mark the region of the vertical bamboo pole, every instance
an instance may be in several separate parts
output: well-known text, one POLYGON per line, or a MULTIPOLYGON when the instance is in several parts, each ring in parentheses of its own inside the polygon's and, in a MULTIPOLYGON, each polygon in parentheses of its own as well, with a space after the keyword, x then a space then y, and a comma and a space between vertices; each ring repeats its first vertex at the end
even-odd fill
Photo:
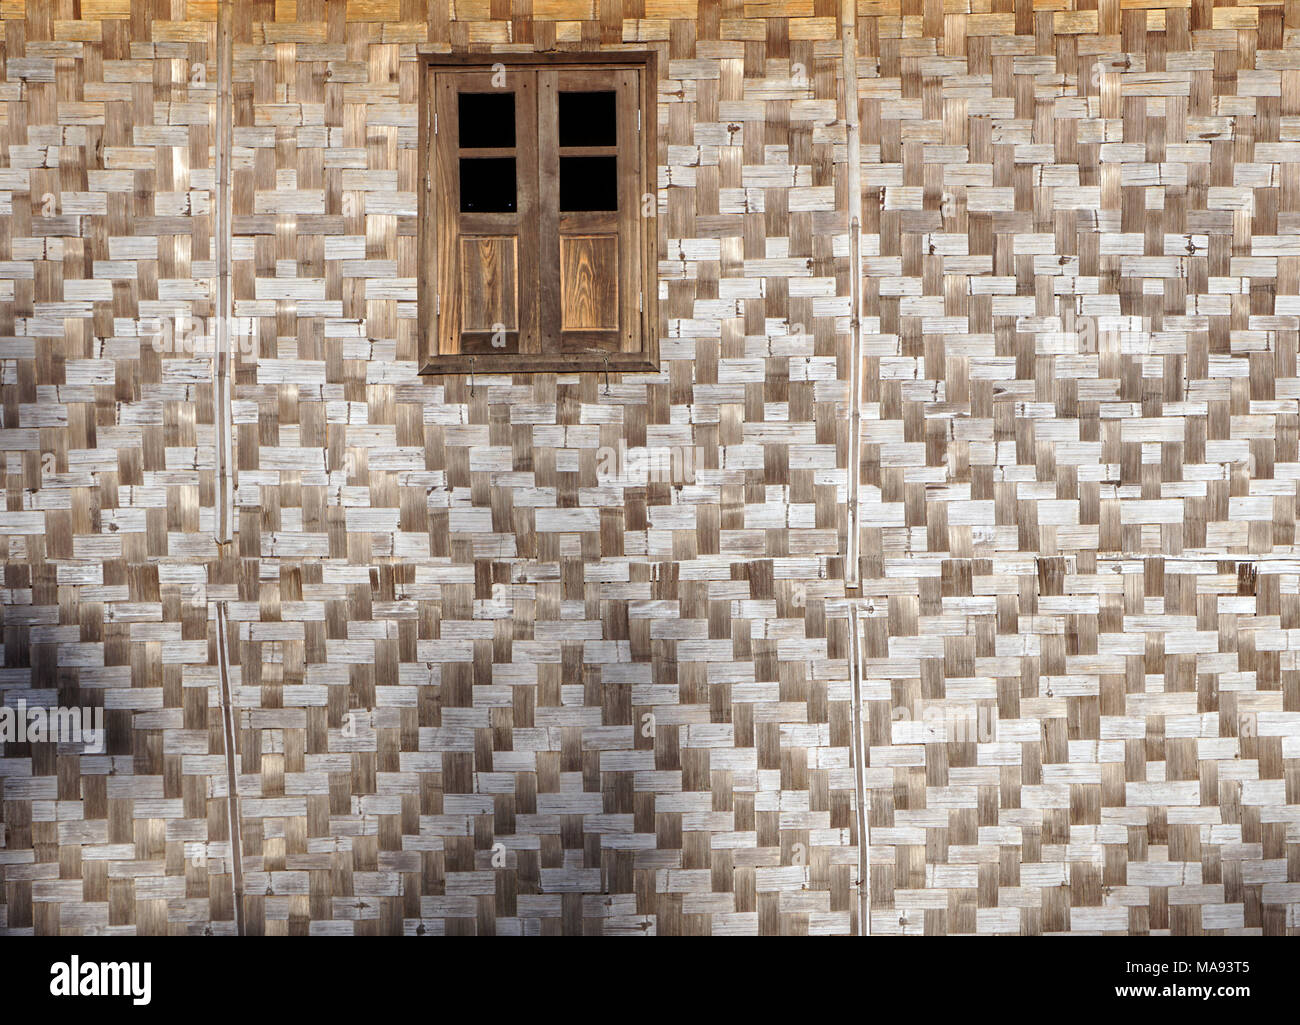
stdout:
MULTIPOLYGON (((217 310, 213 367, 216 495, 215 528, 220 561, 237 559, 233 542, 234 480, 232 443, 231 348, 231 317, 232 313, 230 255, 231 242, 230 165, 233 143, 233 112, 231 102, 233 71, 233 0, 220 0, 217 15, 217 78, 215 151, 216 171, 215 226, 217 293, 217 310)), ((217 657, 219 673, 227 781, 227 810, 236 933, 245 935, 243 896, 241 815, 239 805, 236 742, 229 653, 230 635, 226 600, 216 602, 217 657)))
POLYGON ((849 368, 849 453, 847 483, 847 530, 844 573, 846 587, 856 589, 859 585, 859 556, 860 534, 859 504, 861 439, 862 285, 861 249, 862 194, 861 181, 861 135, 857 85, 856 0, 841 0, 843 53, 842 70, 846 130, 849 237, 851 316, 850 326, 851 340, 849 368))
POLYGON ((858 858, 858 934, 870 935, 870 854, 862 696, 859 552, 860 525, 859 510, 861 443, 862 284, 861 247, 862 191, 861 186, 861 135, 857 83, 856 0, 841 0, 842 72, 844 114, 846 126, 848 213, 852 312, 849 369, 849 434, 847 480, 847 529, 844 576, 849 618, 850 640, 849 663, 852 706, 851 753, 854 771, 858 858))
POLYGON ((849 657, 853 704, 851 754, 854 771, 856 824, 858 832, 859 904, 859 935, 870 935, 870 886, 869 829, 865 775, 865 749, 862 718, 861 625, 859 605, 855 598, 848 601, 850 637, 849 642, 849 657))
POLYGON ((224 558, 233 539, 234 495, 233 476, 231 382, 231 317, 232 311, 230 269, 230 169, 233 117, 230 99, 233 73, 232 0, 221 0, 218 12, 218 50, 215 154, 217 175, 215 205, 217 304, 214 363, 214 417, 216 425, 216 539, 224 558))

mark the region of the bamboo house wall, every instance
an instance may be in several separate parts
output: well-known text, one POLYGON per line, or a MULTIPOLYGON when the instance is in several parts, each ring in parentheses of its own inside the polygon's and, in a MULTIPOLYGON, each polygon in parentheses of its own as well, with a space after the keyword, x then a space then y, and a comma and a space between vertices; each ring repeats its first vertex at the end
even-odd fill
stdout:
POLYGON ((1295 546, 1300 447, 1300 3, 1221 6, 1203 0, 865 0, 602 0, 0 0, 0 454, 4 701, 105 708, 107 751, 11 742, 0 749, 0 931, 21 934, 942 934, 1300 932, 1300 557, 1295 546), (620 48, 657 51, 658 373, 422 376, 417 312, 419 55, 620 48), (142 325, 180 310, 195 320, 160 348, 142 325), (860 562, 847 567, 852 460, 857 460, 860 562), (854 336, 853 217, 860 219, 862 330, 854 336), (857 691, 865 762, 852 762, 857 691))

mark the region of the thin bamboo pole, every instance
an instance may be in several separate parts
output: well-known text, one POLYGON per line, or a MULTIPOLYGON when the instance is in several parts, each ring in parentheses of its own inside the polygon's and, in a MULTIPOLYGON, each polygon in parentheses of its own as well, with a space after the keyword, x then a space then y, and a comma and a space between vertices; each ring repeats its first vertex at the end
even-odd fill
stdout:
POLYGON ((844 573, 845 586, 855 590, 859 585, 860 516, 859 511, 861 438, 862 290, 861 241, 862 204, 861 173, 861 133, 857 94, 857 45, 855 0, 843 0, 843 74, 847 159, 846 185, 848 194, 851 318, 850 324, 851 340, 849 374, 849 452, 847 482, 847 530, 844 573))
POLYGON ((861 447, 862 281, 861 252, 862 193, 861 184, 861 135, 857 83, 856 0, 842 0, 841 13, 843 106, 846 126, 848 207, 850 242, 851 339, 849 367, 849 433, 847 483, 847 515, 844 578, 849 616, 850 642, 849 661, 852 705, 851 726, 851 753, 854 771, 858 858, 858 935, 870 935, 870 850, 867 800, 860 647, 859 504, 861 447))
MULTIPOLYGON (((230 164, 233 145, 233 112, 230 100, 233 76, 233 19, 232 0, 221 0, 217 14, 217 78, 215 155, 216 169, 215 223, 217 302, 214 362, 214 405, 216 504, 214 519, 220 561, 237 560, 233 542, 234 518, 234 461, 232 448, 231 343, 231 319, 232 311, 230 261, 231 231, 230 196, 230 164)), ((229 648, 230 642, 227 602, 223 600, 216 602, 216 642, 227 781, 227 810, 235 923, 238 935, 245 935, 241 816, 238 789, 238 769, 229 648)))
POLYGON ((230 202, 230 164, 232 147, 233 117, 230 100, 233 73, 232 0, 222 0, 218 12, 218 75, 215 152, 217 173, 217 191, 215 199, 215 222, 217 290, 217 309, 214 362, 214 416, 216 427, 216 538, 224 557, 233 539, 234 499, 234 482, 232 442, 231 365, 231 322, 230 239, 231 225, 230 202))
POLYGON ((859 902, 858 935, 869 935, 871 926, 870 915, 870 847, 865 768, 865 748, 862 718, 861 623, 859 603, 855 598, 848 601, 850 638, 849 653, 852 698, 853 702, 851 756, 854 769, 855 809, 858 836, 859 902))

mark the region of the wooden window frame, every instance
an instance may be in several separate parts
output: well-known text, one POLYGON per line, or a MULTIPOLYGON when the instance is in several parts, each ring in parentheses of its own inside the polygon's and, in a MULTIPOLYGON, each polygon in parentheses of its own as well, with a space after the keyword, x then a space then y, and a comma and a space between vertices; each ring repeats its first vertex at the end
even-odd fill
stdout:
MULTIPOLYGON (((529 54, 423 54, 419 95, 419 266, 418 316, 423 374, 591 372, 653 372, 659 370, 657 185, 657 68, 655 51, 562 52, 529 54), (512 86, 531 114, 522 116, 516 99, 516 152, 531 143, 536 146, 538 169, 535 182, 518 173, 516 213, 503 215, 516 220, 516 330, 509 333, 511 346, 534 351, 493 352, 485 346, 472 353, 451 350, 473 331, 461 333, 462 299, 457 267, 449 258, 475 231, 461 229, 458 173, 459 141, 436 125, 454 92, 449 73, 491 76, 503 64, 507 71, 537 72, 512 86), (611 73, 630 72, 639 116, 636 126, 620 116, 618 130, 619 210, 598 220, 606 236, 613 221, 619 256, 617 325, 590 336, 601 339, 606 351, 571 351, 584 341, 582 327, 563 328, 560 252, 566 238, 576 237, 587 214, 559 213, 558 140, 555 132, 538 132, 546 84, 559 81, 557 74, 576 77, 585 71, 608 78, 611 73), (548 239, 557 243, 553 259, 542 255, 548 239), (643 195, 657 196, 644 217, 643 195), (531 280, 538 283, 534 297, 525 293, 531 280), (558 348, 561 329, 568 352, 558 348), (632 146, 630 163, 624 154, 632 146)), ((502 215, 476 214, 482 224, 502 215)))

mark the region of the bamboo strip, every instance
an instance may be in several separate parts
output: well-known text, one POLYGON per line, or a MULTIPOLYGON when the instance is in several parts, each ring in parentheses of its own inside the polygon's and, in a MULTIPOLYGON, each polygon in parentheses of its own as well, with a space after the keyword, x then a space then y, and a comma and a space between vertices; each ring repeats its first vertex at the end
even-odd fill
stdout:
POLYGON ((855 0, 842 0, 843 67, 842 74, 848 165, 846 177, 848 210, 850 215, 851 339, 849 367, 849 432, 847 490, 847 529, 844 581, 849 600, 850 666, 852 709, 852 758, 854 767, 855 807, 858 842, 858 934, 870 935, 870 855, 862 713, 862 678, 859 651, 860 628, 857 590, 859 586, 859 482, 861 451, 861 391, 860 370, 862 359, 861 241, 861 148, 857 88, 857 37, 855 0))
MULTIPOLYGON (((230 377, 230 334, 231 318, 230 255, 231 236, 229 172, 232 148, 233 114, 230 103, 233 75, 232 0, 222 0, 217 14, 218 59, 217 118, 216 263, 218 294, 218 308, 214 373, 214 405, 217 499, 217 541, 223 562, 233 556, 233 454, 231 450, 232 416, 230 377)), ((227 781, 227 806, 236 928, 239 935, 245 935, 243 893, 241 813, 239 803, 236 743, 230 669, 227 602, 216 602, 217 646, 227 781)))

